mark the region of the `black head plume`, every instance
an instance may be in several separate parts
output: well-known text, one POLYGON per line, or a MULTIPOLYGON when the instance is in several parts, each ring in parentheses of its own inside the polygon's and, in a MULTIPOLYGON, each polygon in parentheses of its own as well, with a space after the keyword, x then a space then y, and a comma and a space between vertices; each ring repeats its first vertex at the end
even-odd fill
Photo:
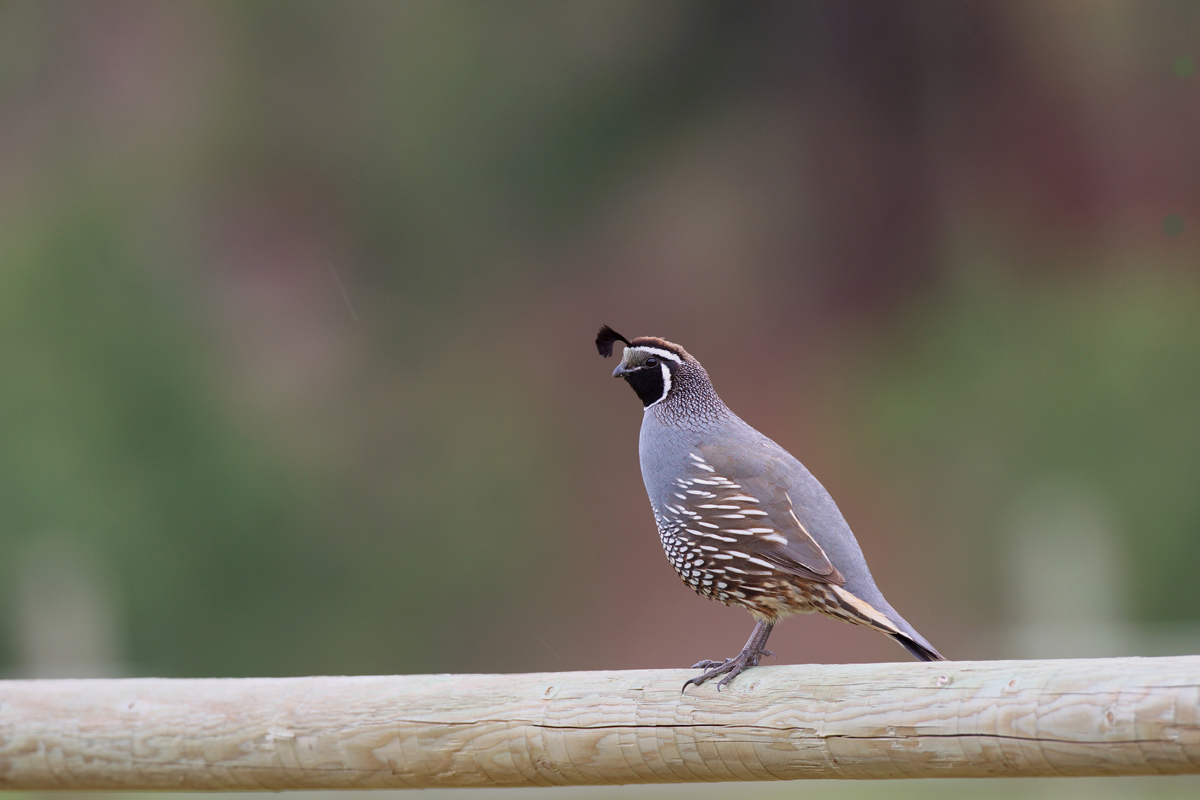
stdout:
POLYGON ((630 347, 630 341, 606 325, 603 325, 598 332, 595 342, 598 351, 601 356, 606 358, 612 355, 614 343, 619 341, 630 347))

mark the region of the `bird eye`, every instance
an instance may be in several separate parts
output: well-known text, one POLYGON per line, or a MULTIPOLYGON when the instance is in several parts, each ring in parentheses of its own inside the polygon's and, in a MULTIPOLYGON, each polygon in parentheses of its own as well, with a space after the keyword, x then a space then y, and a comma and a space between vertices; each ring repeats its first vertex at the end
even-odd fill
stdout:
POLYGON ((658 358, 651 356, 646 361, 646 365, 650 367, 657 366, 658 362, 658 358))

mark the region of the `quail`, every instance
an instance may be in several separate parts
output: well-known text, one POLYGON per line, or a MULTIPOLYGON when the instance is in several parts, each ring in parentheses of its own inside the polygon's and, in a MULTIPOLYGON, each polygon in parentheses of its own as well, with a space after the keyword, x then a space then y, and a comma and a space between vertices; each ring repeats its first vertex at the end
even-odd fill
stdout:
POLYGON ((681 346, 657 337, 639 337, 630 341, 605 325, 599 331, 595 342, 600 355, 610 357, 616 341, 625 344, 623 357, 612 376, 625 379, 645 406, 639 447, 642 474, 664 550, 679 576, 700 595, 748 610, 757 622, 739 655, 722 661, 703 660, 693 667, 705 671, 685 683, 683 689, 721 676, 718 691, 746 668, 758 666, 774 624, 791 614, 815 611, 885 633, 921 661, 945 660, 941 654, 892 608, 877 588, 853 533, 829 493, 795 457, 734 414, 719 398, 703 366, 681 346))

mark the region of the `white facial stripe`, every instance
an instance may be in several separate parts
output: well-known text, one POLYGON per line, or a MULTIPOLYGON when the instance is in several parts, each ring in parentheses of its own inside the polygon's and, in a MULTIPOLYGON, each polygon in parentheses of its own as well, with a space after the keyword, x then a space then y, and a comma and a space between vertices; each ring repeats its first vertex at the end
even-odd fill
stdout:
POLYGON ((644 408, 648 409, 661 402, 669 394, 672 384, 670 374, 670 368, 665 363, 660 364, 663 380, 663 386, 664 386, 662 395, 659 399, 644 408))
POLYGON ((630 349, 651 354, 674 361, 677 364, 682 363, 679 356, 669 351, 657 348, 642 346, 638 346, 630 349))

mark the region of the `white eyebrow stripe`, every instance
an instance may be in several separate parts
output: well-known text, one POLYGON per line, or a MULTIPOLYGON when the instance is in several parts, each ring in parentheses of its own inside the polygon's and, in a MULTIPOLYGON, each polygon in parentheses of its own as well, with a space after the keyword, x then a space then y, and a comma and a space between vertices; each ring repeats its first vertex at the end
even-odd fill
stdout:
POLYGON ((666 350, 658 348, 646 346, 637 346, 628 349, 649 353, 664 358, 670 359, 678 364, 682 364, 682 360, 678 355, 666 350))

